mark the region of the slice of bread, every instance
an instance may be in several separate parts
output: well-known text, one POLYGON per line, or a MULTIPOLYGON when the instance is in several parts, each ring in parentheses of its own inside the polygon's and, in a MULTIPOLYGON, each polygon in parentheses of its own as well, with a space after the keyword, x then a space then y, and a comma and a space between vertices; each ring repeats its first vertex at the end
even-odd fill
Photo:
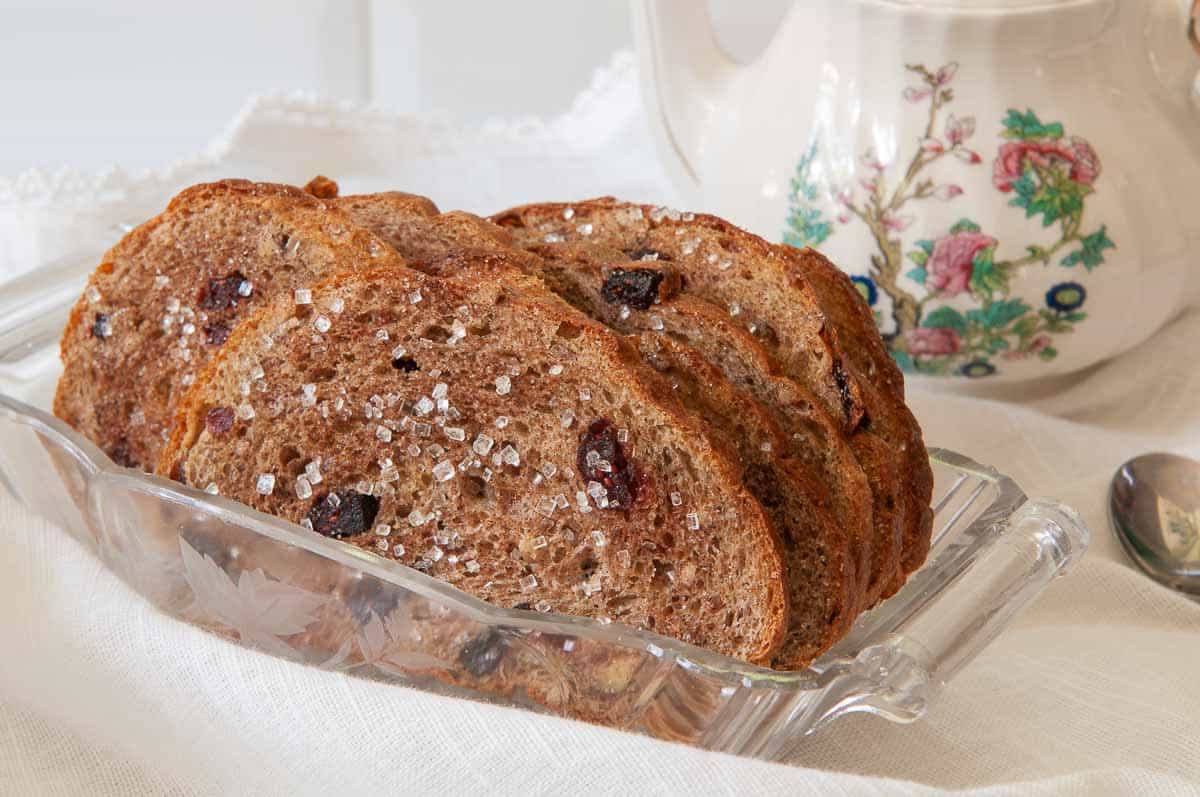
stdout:
MULTIPOLYGON (((684 402, 715 431, 721 430, 741 451, 751 491, 764 503, 785 540, 793 614, 789 636, 774 665, 790 670, 805 665, 846 631, 864 602, 859 573, 868 573, 871 561, 872 498, 866 479, 838 430, 810 396, 786 379, 782 392, 765 377, 752 387, 778 405, 782 396, 791 406, 774 408, 776 416, 789 424, 786 435, 759 401, 733 385, 698 352, 678 342, 679 333, 659 334, 653 329, 666 327, 642 313, 632 320, 589 293, 592 286, 576 267, 561 269, 561 264, 518 249, 507 232, 477 217, 459 212, 442 214, 425 198, 397 193, 342 197, 337 206, 390 241, 415 267, 439 274, 451 273, 446 258, 455 252, 472 251, 482 256, 478 262, 510 267, 511 263, 545 280, 547 285, 589 315, 619 330, 644 332, 643 340, 657 340, 658 363, 672 367, 673 380, 686 397, 684 402), (770 453, 753 447, 774 439, 770 453), (695 386, 701 373, 707 375, 705 390, 695 386), (693 375, 689 380, 681 363, 689 363, 693 375)), ((723 363, 744 386, 749 381, 737 370, 749 365, 765 371, 770 366, 753 338, 705 301, 679 296, 680 302, 697 308, 695 315, 675 314, 669 323, 682 325, 708 349, 707 358, 720 364, 724 355, 742 346, 758 353, 740 359, 735 368, 723 363), (721 343, 723 336, 736 338, 733 346, 721 343)))
POLYGON ((400 267, 344 273, 314 287, 309 305, 281 296, 240 325, 188 393, 157 471, 413 566, 497 605, 609 618, 761 664, 773 660, 788 622, 781 544, 759 503, 745 490, 732 453, 712 438, 629 343, 565 305, 534 280, 496 264, 482 270, 465 257, 451 269, 459 277, 438 279, 400 267), (247 398, 240 386, 257 376, 263 387, 247 398))
MULTIPOLYGON (((684 293, 713 301, 744 322, 785 375, 814 391, 837 418, 838 404, 830 404, 829 378, 836 387, 849 383, 861 423, 851 438, 875 489, 877 544, 889 535, 881 565, 874 568, 868 604, 896 591, 906 575, 923 562, 930 539, 932 477, 919 429, 903 401, 902 380, 894 366, 879 359, 882 346, 877 333, 848 279, 822 258, 766 242, 714 217, 663 210, 602 199, 568 205, 553 203, 516 208, 493 217, 527 246, 538 247, 543 254, 564 242, 600 243, 638 257, 667 261, 666 268, 681 275, 684 293), (877 438, 873 444, 858 439, 865 431, 877 438), (831 363, 830 369, 814 368, 814 364, 831 363), (820 338, 826 349, 813 343, 820 338)), ((846 411, 843 421, 855 417, 846 411)))
POLYGON ((876 328, 871 311, 847 275, 811 247, 799 250, 781 246, 817 296, 837 329, 847 355, 862 384, 876 393, 871 402, 886 409, 873 415, 879 434, 900 450, 905 475, 904 516, 909 519, 903 530, 903 549, 900 573, 884 594, 889 596, 902 586, 907 575, 919 568, 928 554, 931 540, 933 478, 920 429, 905 402, 903 374, 887 350, 876 328))
POLYGON ((667 379, 684 406, 696 414, 708 429, 729 439, 739 452, 745 485, 760 502, 783 537, 791 613, 787 636, 773 664, 780 669, 798 669, 819 656, 850 628, 859 606, 848 536, 831 516, 829 491, 797 460, 779 456, 788 446, 784 432, 763 405, 733 385, 697 351, 662 332, 642 332, 636 339, 643 358, 667 379))
POLYGON ((218 351, 240 320, 271 297, 315 284, 323 275, 369 263, 400 260, 393 250, 313 197, 289 186, 230 180, 194 186, 176 196, 164 212, 130 232, 105 255, 73 309, 60 346, 64 369, 54 401, 54 413, 101 447, 119 465, 153 469, 166 439, 178 400, 207 361, 218 351))

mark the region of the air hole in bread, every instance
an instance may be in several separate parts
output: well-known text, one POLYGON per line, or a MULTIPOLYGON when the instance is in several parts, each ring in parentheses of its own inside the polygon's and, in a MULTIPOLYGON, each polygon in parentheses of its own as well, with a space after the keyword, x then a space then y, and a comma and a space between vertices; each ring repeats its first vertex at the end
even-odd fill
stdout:
POLYGON ((444 344, 450 338, 451 334, 449 330, 442 326, 437 324, 433 324, 425 328, 422 333, 422 337, 426 338, 436 343, 444 344))

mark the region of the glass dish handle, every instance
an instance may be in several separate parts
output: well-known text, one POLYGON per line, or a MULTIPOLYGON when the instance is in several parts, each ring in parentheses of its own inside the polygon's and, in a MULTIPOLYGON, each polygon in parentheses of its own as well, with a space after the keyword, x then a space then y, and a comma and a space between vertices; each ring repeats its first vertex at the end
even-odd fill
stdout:
POLYGON ((848 712, 866 711, 900 722, 913 722, 923 714, 931 698, 1009 625, 1013 618, 1055 578, 1065 573, 1087 550, 1090 533, 1075 511, 1053 501, 1029 500, 1004 521, 995 538, 972 558, 953 582, 921 604, 880 643, 861 649, 848 674, 857 681, 859 700, 841 702, 822 717, 822 723, 848 712))

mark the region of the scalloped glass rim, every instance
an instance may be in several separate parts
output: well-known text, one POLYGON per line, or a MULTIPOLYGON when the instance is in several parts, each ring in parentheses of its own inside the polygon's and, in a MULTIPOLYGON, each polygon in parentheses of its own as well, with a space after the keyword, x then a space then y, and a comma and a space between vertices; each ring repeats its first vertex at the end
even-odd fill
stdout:
POLYGON ((320 666, 571 716, 723 751, 771 757, 836 717, 862 710, 904 723, 920 718, 933 695, 1007 625, 1014 614, 1083 554, 1089 534, 1073 510, 1053 502, 1031 501, 1011 479, 958 453, 930 450, 935 473, 935 538, 928 561, 895 596, 859 618, 849 635, 809 668, 791 673, 766 670, 651 633, 583 618, 497 608, 413 569, 204 492, 117 466, 94 446, 45 410, 57 371, 57 339, 88 259, 73 262, 6 285, 0 300, 0 483, 18 500, 88 545, 112 569, 166 613, 273 653, 320 666), (255 585, 279 593, 294 590, 294 610, 265 628, 247 628, 237 612, 263 612, 253 593, 255 585), (345 584, 375 584, 367 605, 352 605, 345 584), (456 631, 453 643, 437 640, 441 628, 456 631), (249 606, 222 607, 226 600, 250 600, 249 606), (197 566, 209 570, 198 583, 197 566))

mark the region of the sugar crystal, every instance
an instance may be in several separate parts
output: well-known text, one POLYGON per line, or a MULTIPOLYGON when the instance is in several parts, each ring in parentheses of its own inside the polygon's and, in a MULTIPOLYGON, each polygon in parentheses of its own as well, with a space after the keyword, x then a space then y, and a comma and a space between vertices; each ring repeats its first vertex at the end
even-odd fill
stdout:
POLYGON ((678 492, 670 492, 670 499, 672 506, 679 506, 683 503, 681 494, 678 492))
POLYGON ((310 289, 304 288, 300 288, 294 290, 294 303, 300 305, 307 305, 312 303, 312 294, 310 289))
POLYGON ((397 557, 401 557, 405 554, 406 550, 403 544, 397 543, 392 546, 392 553, 397 557))
POLYGON ((535 610, 541 613, 546 613, 550 612, 552 608, 550 603, 543 599, 536 602, 534 606, 535 610))
POLYGON ((560 364, 554 364, 549 367, 548 372, 551 376, 556 376, 560 375, 563 371, 563 366, 560 364))
POLYGON ((562 235, 557 233, 552 232, 545 235, 543 239, 544 242, 549 244, 558 243, 562 242, 564 239, 562 235))
POLYGON ((455 469, 452 463, 444 460, 435 465, 433 469, 433 476, 439 481, 447 481, 455 475, 455 469))
POLYGON ((423 396, 416 404, 414 407, 416 414, 421 415, 425 415, 434 410, 435 406, 434 402, 428 397, 423 396))
POLYGON ((590 535, 594 546, 600 548, 604 547, 607 543, 605 536, 601 530, 593 530, 590 535))
POLYGON ((581 235, 586 237, 591 235, 593 231, 593 225, 590 223, 585 223, 577 226, 577 232, 581 235))
POLYGON ((691 530, 698 530, 700 527, 700 523, 699 514, 692 512, 694 513, 688 513, 686 517, 687 521, 687 527, 691 530))
POLYGON ((205 492, 211 494, 215 495, 219 494, 219 489, 218 485, 214 482, 210 482, 205 488, 205 492))
POLYGON ((575 212, 573 208, 568 207, 563 210, 562 215, 563 220, 569 221, 575 216, 575 212))
POLYGON ((385 342, 390 339, 390 335, 386 329, 379 329, 375 334, 375 339, 380 342, 385 342))
POLYGON ((417 290, 411 293, 409 297, 410 303, 415 305, 421 302, 423 297, 419 288, 417 290))
POLYGON ((306 477, 301 476, 296 479, 295 486, 295 492, 298 499, 305 500, 311 497, 312 493, 311 483, 306 477))
POLYGON ((481 456, 486 456, 491 450, 494 444, 494 439, 482 433, 480 433, 472 444, 473 451, 481 456))
POLYGON ((560 423, 562 428, 569 428, 575 420, 575 416, 572 410, 568 409, 560 415, 560 423))
POLYGON ((392 438, 392 434, 391 430, 384 426, 378 425, 375 431, 375 437, 383 442, 390 442, 392 438))
POLYGON ((505 445, 501 450, 500 454, 503 462, 511 466, 515 467, 520 464, 520 457, 518 451, 510 445, 505 445))
POLYGON ((318 484, 322 481, 323 477, 320 470, 320 458, 310 461, 305 467, 305 474, 311 484, 318 484))
POLYGON ((531 574, 519 579, 519 585, 523 591, 527 591, 536 588, 538 584, 536 577, 531 574))
POLYGON ((503 429, 508 426, 509 420, 507 416, 499 416, 494 420, 494 425, 499 429, 503 429))
POLYGON ((460 442, 465 440, 465 432, 462 428, 456 427, 444 427, 444 433, 449 439, 460 442))
POLYGON ((318 315, 313 323, 314 328, 321 333, 327 332, 331 327, 331 322, 329 318, 323 315, 318 315))
POLYGON ((547 538, 544 535, 540 535, 532 539, 531 544, 534 549, 539 549, 546 548, 548 544, 547 538))
POLYGON ((252 406, 247 403, 242 403, 237 410, 237 417, 243 420, 249 420, 255 418, 255 412, 252 406))
POLYGON ((464 569, 469 573, 475 573, 479 572, 480 567, 477 561, 473 560, 469 560, 464 563, 464 569))
POLYGON ((345 303, 341 297, 334 297, 331 301, 329 307, 330 313, 339 314, 344 311, 345 303))
POLYGON ((268 495, 273 492, 275 483, 275 476, 269 473, 259 474, 256 484, 256 490, 259 494, 268 495))
POLYGON ((509 375, 501 375, 495 379, 495 385, 496 393, 501 396, 509 394, 511 390, 511 381, 509 375))

